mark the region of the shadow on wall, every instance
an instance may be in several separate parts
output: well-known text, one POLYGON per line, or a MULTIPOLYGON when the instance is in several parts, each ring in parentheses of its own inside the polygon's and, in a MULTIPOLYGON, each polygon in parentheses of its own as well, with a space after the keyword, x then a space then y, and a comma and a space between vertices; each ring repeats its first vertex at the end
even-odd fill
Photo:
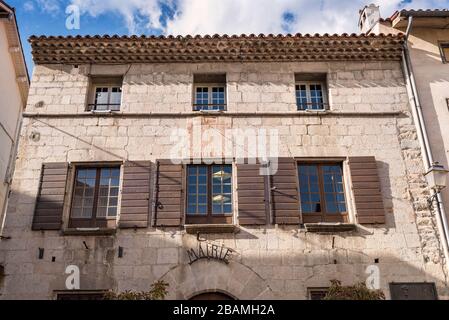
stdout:
POLYGON ((179 229, 168 229, 118 230, 114 236, 63 236, 57 231, 31 231, 34 199, 21 195, 13 194, 6 219, 5 233, 12 239, 0 241, 0 264, 5 266, 5 276, 1 291, 4 299, 53 299, 57 290, 66 290, 66 267, 73 264, 80 269, 81 290, 148 290, 155 281, 162 279, 170 283, 168 299, 187 299, 204 292, 221 292, 240 299, 307 299, 307 288, 327 287, 332 279, 341 280, 345 285, 365 281, 369 275, 366 270, 369 265, 379 267, 381 287, 389 297, 388 284, 392 282, 436 282, 440 297, 449 297, 449 289, 445 284, 441 269, 437 264, 424 263, 419 242, 415 246, 406 244, 403 234, 398 238, 386 228, 386 234, 371 230, 360 232, 325 235, 301 232, 294 227, 245 228, 238 234, 200 235, 208 241, 235 250, 228 264, 212 259, 202 259, 190 265, 187 251, 198 246, 196 235, 183 234, 179 229))
MULTIPOLYGON (((443 119, 448 117, 449 110, 444 99, 449 98, 449 65, 442 63, 440 55, 428 53, 429 51, 413 48, 411 51, 411 56, 414 67, 414 75, 416 79, 420 101, 424 116, 424 120, 431 145, 431 148, 434 160, 449 168, 448 158, 449 152, 446 148, 443 136, 443 119), (439 93, 431 86, 444 84, 444 88, 439 93), (442 99, 443 109, 437 110, 442 105, 435 105, 438 98, 442 99)), ((449 198, 449 188, 446 188, 442 193, 445 205, 446 213, 449 219, 449 208, 448 204, 449 198)), ((447 146, 449 141, 446 141, 447 146)))

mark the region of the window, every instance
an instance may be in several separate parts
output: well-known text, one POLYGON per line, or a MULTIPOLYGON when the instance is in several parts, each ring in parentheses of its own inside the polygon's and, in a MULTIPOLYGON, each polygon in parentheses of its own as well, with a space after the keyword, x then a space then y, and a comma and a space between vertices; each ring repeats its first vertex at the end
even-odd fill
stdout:
POLYGON ((227 223, 232 223, 232 215, 233 211, 232 200, 232 165, 191 165, 187 167, 187 214, 186 216, 187 224, 203 224, 208 223, 212 224, 227 223))
POLYGON ((226 111, 225 87, 219 86, 208 86, 210 87, 197 86, 196 89, 195 102, 194 107, 194 111, 226 111))
POLYGON ((314 223, 319 222, 347 222, 347 211, 344 190, 344 186, 342 169, 342 165, 337 163, 321 163, 317 164, 311 163, 298 164, 298 170, 300 193, 301 210, 303 215, 304 222, 314 223))
POLYGON ((63 291, 57 293, 56 298, 58 300, 70 300, 74 301, 83 300, 104 300, 105 292, 99 291, 63 291))
POLYGON ((435 283, 390 283, 390 287, 391 297, 392 300, 438 300, 438 296, 436 288, 435 283))
POLYGON ((194 77, 194 96, 193 111, 225 111, 227 103, 226 100, 226 74, 195 74, 194 77))
POLYGON ((298 110, 324 110, 326 107, 324 92, 324 85, 321 83, 297 83, 295 89, 296 95, 296 99, 298 110))
POLYGON ((449 63, 449 42, 445 42, 447 43, 440 43, 440 50, 442 58, 443 63, 449 63))
POLYGON ((318 289, 309 289, 308 292, 310 301, 311 300, 323 300, 327 294, 328 290, 327 288, 320 288, 318 289))
POLYGON ((120 111, 121 102, 122 94, 122 78, 93 78, 92 81, 91 95, 90 102, 87 109, 89 111, 97 111, 101 112, 114 111, 120 111))
POLYGON ((296 82, 295 87, 296 101, 298 110, 323 110, 327 109, 326 80, 326 74, 312 74, 306 73, 304 74, 296 74, 295 77, 296 82))
POLYGON ((121 87, 114 87, 95 87, 95 98, 94 103, 90 106, 92 106, 91 110, 98 111, 119 111, 120 109, 121 95, 122 91, 121 87))
POLYGON ((74 188, 71 207, 70 226, 74 228, 79 227, 89 228, 102 227, 108 227, 106 220, 111 219, 115 220, 117 215, 120 175, 120 167, 80 167, 76 168, 75 177, 74 188))

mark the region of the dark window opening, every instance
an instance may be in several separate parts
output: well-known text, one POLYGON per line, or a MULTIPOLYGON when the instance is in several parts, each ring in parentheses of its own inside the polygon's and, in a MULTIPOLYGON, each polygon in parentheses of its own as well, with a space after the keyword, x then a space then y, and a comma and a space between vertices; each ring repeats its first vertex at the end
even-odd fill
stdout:
POLYGON ((298 170, 300 193, 301 210, 304 222, 308 223, 327 222, 347 222, 347 211, 344 186, 342 165, 333 163, 304 163, 298 165, 298 170))
POLYGON ((309 299, 312 300, 322 300, 326 297, 328 290, 327 288, 322 288, 318 289, 310 289, 308 290, 309 294, 309 299))
POLYGON ((100 292, 96 291, 92 292, 78 292, 74 291, 76 292, 65 292, 57 293, 56 299, 59 300, 65 300, 69 301, 71 300, 75 301, 80 300, 104 300, 104 292, 100 292))
POLYGON ((233 211, 232 200, 232 165, 189 165, 187 168, 187 207, 186 224, 228 224, 232 223, 232 215, 233 211))
POLYGON ((438 296, 436 288, 435 283, 390 283, 390 287, 391 297, 392 300, 438 300, 438 296))
POLYGON ((442 62, 445 63, 449 63, 449 42, 447 43, 440 43, 440 50, 442 58, 442 62))
POLYGON ((120 167, 116 166, 110 167, 80 167, 76 168, 71 208, 70 220, 69 227, 74 228, 106 228, 115 226, 115 220, 117 216, 119 188, 120 180, 120 167))

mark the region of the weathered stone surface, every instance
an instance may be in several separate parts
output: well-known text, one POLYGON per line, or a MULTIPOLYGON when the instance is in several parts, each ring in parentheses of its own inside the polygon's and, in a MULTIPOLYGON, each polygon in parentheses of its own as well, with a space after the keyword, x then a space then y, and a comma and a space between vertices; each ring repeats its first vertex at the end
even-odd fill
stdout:
MULTIPOLYGON (((388 296, 390 281, 436 282, 441 298, 449 297, 442 254, 434 214, 427 209, 425 201, 428 191, 422 174, 424 170, 415 128, 407 104, 406 93, 399 63, 325 62, 319 63, 293 63, 191 64, 132 66, 124 80, 122 112, 154 113, 150 116, 129 118, 121 117, 25 118, 4 233, 13 239, 0 242, 0 264, 4 265, 6 274, 1 298, 54 298, 53 290, 64 289, 66 265, 77 264, 82 271, 82 289, 146 290, 155 280, 164 279, 170 283, 169 298, 189 298, 199 293, 217 290, 241 299, 305 299, 309 287, 327 287, 331 279, 339 279, 348 284, 366 280, 365 268, 374 264, 380 268, 381 287, 388 296), (229 266, 216 261, 201 260, 189 266, 185 250, 196 246, 196 237, 179 230, 160 230, 152 228, 137 230, 118 230, 115 235, 96 240, 90 236, 62 236, 58 231, 32 232, 31 225, 42 162, 153 160, 169 158, 174 144, 170 136, 176 128, 190 130, 200 121, 203 133, 209 129, 222 133, 231 128, 244 130, 275 129, 279 132, 280 156, 319 157, 375 156, 377 160, 388 224, 381 227, 360 226, 356 232, 348 234, 321 235, 302 232, 297 227, 275 226, 242 228, 241 232, 234 235, 206 235, 212 243, 222 244, 235 250, 229 266), (213 116, 209 117, 178 116, 177 113, 190 113, 193 72, 227 71, 228 82, 228 112, 267 112, 271 115, 252 115, 244 117, 213 116), (293 70, 329 73, 331 112, 353 112, 352 115, 328 114, 284 116, 288 112, 296 112, 293 70), (40 132, 41 138, 38 142, 30 139, 31 132, 40 132), (38 248, 45 248, 44 260, 38 260, 38 248), (119 245, 124 248, 122 259, 117 254, 119 245), (402 114, 380 114, 400 110, 402 114), (160 116, 156 113, 169 113, 170 117, 160 116)), ((80 66, 78 74, 66 68, 38 65, 35 70, 27 112, 85 114, 85 93, 88 89, 87 68, 80 66), (37 101, 45 101, 42 108, 34 107, 37 101)), ((350 218, 355 221, 351 192, 347 190, 350 218)), ((114 66, 107 70, 108 74, 119 74, 128 68, 114 66)), ((206 156, 222 156, 212 149, 206 156)), ((100 74, 106 70, 92 68, 100 74)))

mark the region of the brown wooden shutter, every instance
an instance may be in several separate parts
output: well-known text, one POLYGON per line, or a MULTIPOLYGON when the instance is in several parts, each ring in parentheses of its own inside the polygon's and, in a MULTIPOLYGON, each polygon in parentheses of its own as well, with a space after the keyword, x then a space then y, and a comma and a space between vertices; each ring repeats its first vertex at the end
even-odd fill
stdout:
POLYGON ((124 163, 123 181, 119 227, 124 229, 129 228, 144 228, 148 227, 148 223, 151 213, 150 196, 152 191, 151 188, 151 162, 147 161, 129 161, 124 163))
POLYGON ((349 165, 351 173, 353 192, 354 195, 357 219, 360 224, 381 224, 385 223, 385 213, 381 191, 380 181, 375 157, 349 157, 349 165))
POLYGON ((276 173, 271 176, 270 184, 271 190, 272 208, 274 215, 274 220, 276 224, 300 224, 301 220, 299 196, 299 183, 297 173, 297 164, 294 158, 278 158, 278 169, 276 173))
POLYGON ((183 193, 183 164, 173 164, 171 160, 157 160, 157 173, 156 196, 156 216, 155 225, 159 227, 173 227, 182 225, 184 208, 183 193))
POLYGON ((237 164, 237 183, 238 205, 238 219, 240 225, 263 225, 267 224, 267 213, 265 192, 265 182, 266 176, 260 174, 260 169, 263 165, 259 164, 237 164))
POLYGON ((60 230, 62 223, 65 195, 68 172, 68 163, 44 163, 42 166, 41 177, 32 226, 32 230, 60 230))

